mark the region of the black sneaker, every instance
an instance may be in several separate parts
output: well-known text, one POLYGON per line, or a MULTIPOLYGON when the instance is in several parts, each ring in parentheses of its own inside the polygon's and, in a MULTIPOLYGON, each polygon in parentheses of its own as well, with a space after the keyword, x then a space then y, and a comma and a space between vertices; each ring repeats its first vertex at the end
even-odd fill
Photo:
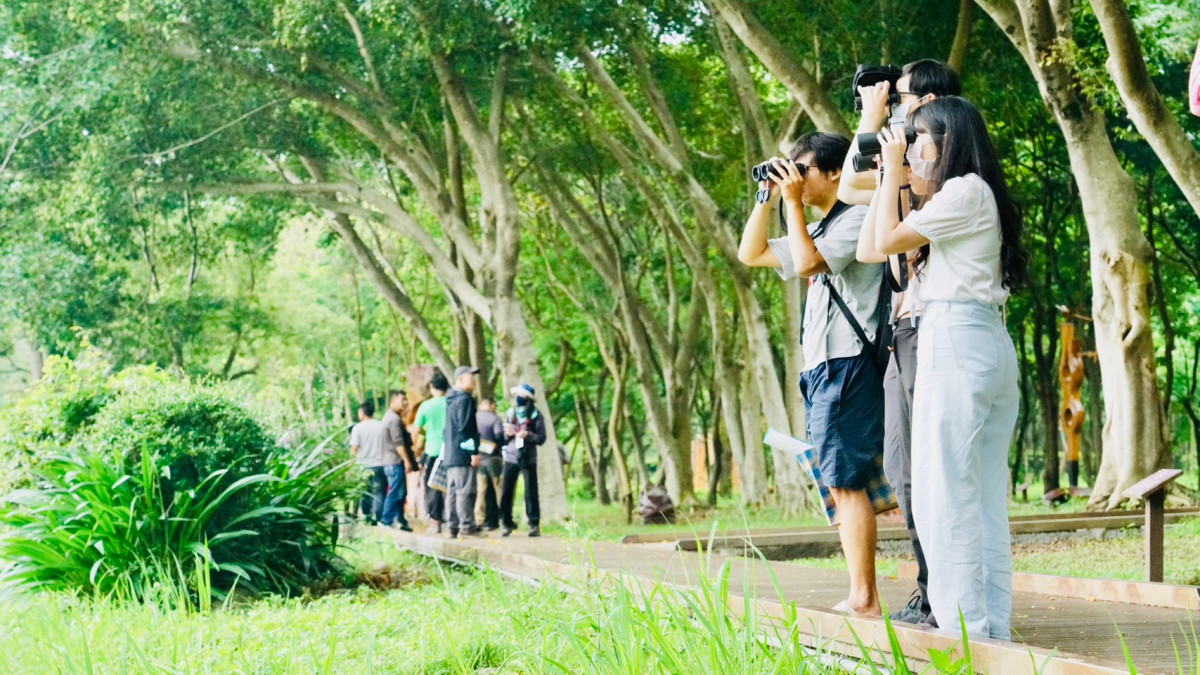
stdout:
POLYGON ((451 527, 448 531, 448 536, 450 539, 454 539, 458 537, 459 533, 459 529, 451 527))
POLYGON ((470 527, 468 528, 462 528, 461 533, 462 537, 472 537, 479 536, 481 532, 480 528, 476 527, 470 527))
POLYGON ((904 608, 897 612, 890 614, 889 618, 894 622, 904 623, 918 625, 926 622, 929 616, 928 612, 924 611, 923 606, 923 598, 919 590, 915 590, 910 596, 909 600, 904 608))
POLYGON ((540 537, 540 530, 538 526, 532 526, 528 534, 529 537, 540 537))
POLYGON ((508 527, 504 527, 502 530, 501 535, 503 537, 508 537, 512 534, 513 530, 513 529, 508 527))
POLYGON ((405 532, 411 532, 413 531, 410 525, 406 522, 399 522, 394 525, 395 528, 405 532))

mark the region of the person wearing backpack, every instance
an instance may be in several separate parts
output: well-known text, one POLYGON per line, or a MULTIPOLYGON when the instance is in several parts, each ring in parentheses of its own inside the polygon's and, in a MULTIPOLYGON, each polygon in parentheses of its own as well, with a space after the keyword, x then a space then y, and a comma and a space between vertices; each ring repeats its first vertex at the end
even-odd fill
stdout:
POLYGON ((788 160, 772 159, 772 176, 759 185, 768 198, 759 200, 747 222, 738 256, 748 266, 775 268, 783 280, 798 276, 810 279, 803 317, 803 348, 805 364, 799 381, 807 413, 809 438, 816 448, 823 482, 830 490, 838 508, 841 544, 850 570, 851 587, 848 597, 834 608, 857 616, 878 617, 882 613, 875 580, 876 508, 867 490, 887 481, 882 472, 884 410, 882 380, 889 340, 879 334, 890 312, 890 293, 883 279, 883 264, 861 263, 856 258, 857 241, 868 209, 863 206, 848 206, 836 197, 850 140, 835 134, 819 132, 799 137, 788 160), (770 214, 782 198, 786 214, 787 236, 777 239, 766 238, 770 214), (807 225, 803 207, 809 206, 824 214, 823 220, 807 225))

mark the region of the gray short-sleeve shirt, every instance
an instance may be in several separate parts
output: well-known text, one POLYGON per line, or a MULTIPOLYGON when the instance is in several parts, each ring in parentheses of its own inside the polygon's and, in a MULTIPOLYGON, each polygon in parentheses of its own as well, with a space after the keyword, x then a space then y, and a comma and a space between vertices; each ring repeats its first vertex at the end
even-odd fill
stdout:
MULTIPOLYGON (((870 339, 874 341, 877 331, 877 313, 883 270, 882 263, 861 263, 856 260, 857 243, 867 210, 867 206, 850 206, 838 213, 814 242, 830 269, 829 280, 844 300, 870 339)), ((819 275, 810 279, 804 312, 802 345, 806 371, 830 359, 850 357, 861 354, 863 346, 852 328, 832 299, 826 284, 819 275)), ((787 237, 768 240, 768 244, 782 266, 775 271, 785 280, 795 277, 793 260, 787 237)), ((818 231, 823 220, 807 225, 810 235, 818 231)))
POLYGON ((375 419, 368 419, 358 423, 352 428, 350 444, 358 447, 357 463, 365 468, 399 464, 401 460, 395 449, 389 442, 387 429, 383 422, 375 419))

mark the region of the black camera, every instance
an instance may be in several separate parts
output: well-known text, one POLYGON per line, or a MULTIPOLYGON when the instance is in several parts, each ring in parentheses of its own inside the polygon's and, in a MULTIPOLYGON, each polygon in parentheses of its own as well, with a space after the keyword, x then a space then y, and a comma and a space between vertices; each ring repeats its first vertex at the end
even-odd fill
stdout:
POLYGON ((859 87, 872 86, 880 82, 886 81, 890 83, 890 88, 887 101, 888 105, 896 105, 900 102, 896 84, 902 73, 900 68, 893 66, 879 66, 859 65, 855 74, 852 86, 852 93, 854 97, 854 111, 862 110, 862 99, 858 92, 859 87))
MULTIPOLYGON (((750 168, 752 178, 755 182, 770 181, 776 181, 784 175, 785 171, 781 160, 768 160, 750 168)), ((797 164, 797 168, 802 178, 806 176, 807 166, 797 164)))

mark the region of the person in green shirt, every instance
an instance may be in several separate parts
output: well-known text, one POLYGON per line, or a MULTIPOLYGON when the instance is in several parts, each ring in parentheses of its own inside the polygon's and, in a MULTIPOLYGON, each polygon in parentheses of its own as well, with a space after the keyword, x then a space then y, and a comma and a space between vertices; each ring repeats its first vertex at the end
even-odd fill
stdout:
POLYGON ((413 435, 420 434, 424 437, 424 451, 421 458, 424 468, 424 488, 426 512, 432 526, 439 534, 442 530, 444 502, 444 493, 429 487, 429 480, 432 475, 436 458, 440 456, 444 443, 444 432, 446 416, 446 395, 449 385, 444 375, 439 371, 434 373, 430 383, 432 397, 420 404, 412 430, 413 435))

